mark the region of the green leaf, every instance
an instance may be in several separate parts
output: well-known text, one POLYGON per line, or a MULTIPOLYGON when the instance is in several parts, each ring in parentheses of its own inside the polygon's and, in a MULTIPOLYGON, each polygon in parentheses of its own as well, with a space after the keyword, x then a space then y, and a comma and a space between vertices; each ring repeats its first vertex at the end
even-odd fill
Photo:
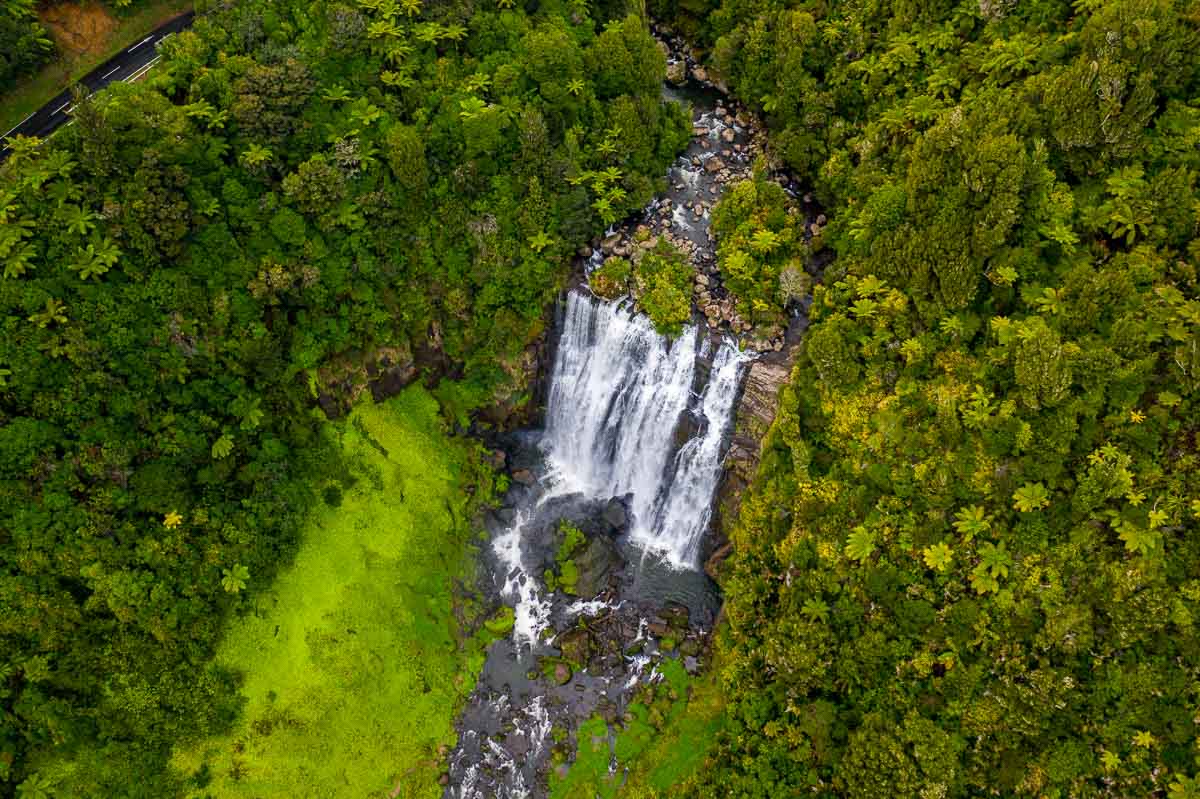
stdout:
POLYGON ((966 542, 972 541, 975 535, 982 535, 988 532, 992 526, 989 518, 982 507, 973 505, 962 509, 956 515, 956 519, 953 525, 958 532, 962 533, 966 542))
POLYGON ((818 598, 809 598, 805 602, 801 610, 801 614, 811 621, 825 622, 828 618, 829 608, 828 604, 818 598))
POLYGON ((248 568, 241 564, 237 564, 231 569, 224 569, 221 583, 223 590, 229 593, 238 593, 245 588, 246 584, 250 577, 250 573, 248 568))
POLYGON ((845 551, 848 556, 854 560, 860 562, 865 560, 871 556, 875 550, 876 538, 874 533, 862 526, 857 526, 850 534, 845 551))
POLYGON ((211 452, 213 458, 219 460, 225 458, 232 452, 234 441, 233 437, 230 433, 225 433, 218 438, 212 445, 211 452))
POLYGON ((1144 556, 1155 550, 1159 545, 1162 535, 1156 530, 1144 528, 1136 524, 1122 521, 1118 529, 1118 535, 1125 545, 1126 550, 1144 556))
POLYGON ((949 567, 953 560, 953 553, 950 547, 944 542, 940 542, 924 548, 923 553, 923 559, 928 567, 939 572, 945 572, 949 567))
POLYGON ((1028 483, 1017 489, 1013 495, 1014 507, 1021 512, 1032 512, 1048 506, 1050 502, 1050 496, 1044 485, 1039 483, 1028 483))
POLYGON ((1013 564, 1011 557, 1007 551, 1005 542, 994 544, 990 542, 986 542, 979 547, 979 553, 982 565, 987 568, 991 576, 995 578, 1007 577, 1010 568, 1013 564))

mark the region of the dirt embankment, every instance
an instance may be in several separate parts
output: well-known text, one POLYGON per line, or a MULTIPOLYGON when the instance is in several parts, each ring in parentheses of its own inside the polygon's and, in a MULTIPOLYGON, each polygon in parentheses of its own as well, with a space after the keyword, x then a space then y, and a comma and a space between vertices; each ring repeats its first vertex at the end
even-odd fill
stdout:
POLYGON ((46 6, 39 11, 39 16, 43 24, 55 39, 64 60, 74 60, 82 57, 102 55, 107 48, 113 34, 119 25, 118 21, 107 8, 99 3, 87 2, 83 3, 67 2, 46 6))

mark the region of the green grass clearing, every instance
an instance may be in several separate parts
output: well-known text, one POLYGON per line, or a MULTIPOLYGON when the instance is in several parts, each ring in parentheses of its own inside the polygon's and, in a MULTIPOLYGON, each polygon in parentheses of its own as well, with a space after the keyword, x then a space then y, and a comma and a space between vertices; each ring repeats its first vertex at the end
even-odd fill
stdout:
POLYGON ((36 73, 19 80, 16 86, 0 96, 0 133, 8 131, 100 64, 120 52, 172 18, 191 9, 193 0, 158 0, 127 11, 115 18, 117 24, 108 34, 105 42, 94 46, 93 51, 76 56, 62 55, 36 73))
POLYGON ((412 388, 383 405, 358 407, 347 421, 331 426, 359 479, 343 492, 338 508, 323 506, 309 522, 294 563, 281 572, 274 585, 257 596, 255 613, 233 620, 218 652, 218 662, 244 673, 245 710, 232 734, 175 752, 172 763, 182 774, 197 774, 206 764, 211 782, 192 791, 191 797, 263 799, 305 797, 422 797, 440 797, 438 748, 455 744, 452 722, 463 697, 473 688, 483 657, 480 639, 459 647, 453 613, 452 583, 470 561, 467 476, 474 473, 469 442, 445 435, 435 400, 422 389, 412 388))

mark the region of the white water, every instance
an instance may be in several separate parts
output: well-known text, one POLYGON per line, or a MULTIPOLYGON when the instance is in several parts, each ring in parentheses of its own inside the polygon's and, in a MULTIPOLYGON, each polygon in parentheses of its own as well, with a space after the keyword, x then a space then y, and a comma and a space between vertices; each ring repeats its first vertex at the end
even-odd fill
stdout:
POLYGON ((536 579, 525 571, 521 547, 522 534, 532 512, 529 508, 518 512, 514 522, 504 534, 493 541, 493 549, 506 571, 502 593, 513 601, 514 613, 513 638, 520 644, 531 644, 548 623, 551 611, 551 602, 541 594, 536 579))
MULTIPOLYGON (((711 519, 714 493, 721 474, 721 448, 730 427, 742 369, 748 359, 731 341, 722 341, 713 357, 709 378, 699 398, 692 392, 698 362, 709 355, 709 339, 690 325, 672 343, 656 332, 648 319, 620 303, 607 303, 574 291, 568 295, 563 328, 551 377, 546 429, 542 442, 549 463, 548 488, 533 507, 519 510, 513 524, 493 542, 493 549, 505 571, 502 593, 512 602, 515 614, 513 636, 518 645, 532 646, 549 623, 553 607, 536 577, 525 569, 522 550, 524 528, 539 506, 552 498, 574 493, 600 499, 629 496, 630 538, 646 551, 657 554, 676 569, 698 569, 700 544, 711 519), (686 413, 694 416, 696 432, 679 446, 677 430, 686 413)), ((576 615, 596 612, 604 604, 584 600, 567 609, 576 615)))
POLYGON ((708 339, 690 325, 673 343, 657 333, 648 319, 619 303, 605 303, 575 292, 568 295, 564 323, 552 373, 543 446, 550 463, 555 492, 573 491, 600 499, 631 494, 632 539, 678 568, 698 568, 700 543, 711 517, 713 495, 720 476, 721 446, 730 424, 742 368, 748 359, 732 342, 722 342, 713 358, 711 375, 699 399, 692 391, 698 361, 707 355, 708 339), (677 449, 677 428, 686 412, 695 415, 700 431, 677 449))

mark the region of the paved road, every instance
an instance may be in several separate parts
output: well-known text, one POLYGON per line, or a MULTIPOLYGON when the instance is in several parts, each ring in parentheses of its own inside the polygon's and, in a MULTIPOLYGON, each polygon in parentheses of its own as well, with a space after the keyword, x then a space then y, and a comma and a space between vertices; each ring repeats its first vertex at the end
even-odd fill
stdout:
MULTIPOLYGON (((191 27, 195 14, 189 11, 165 24, 95 69, 79 81, 90 94, 116 81, 133 81, 145 74, 159 59, 155 47, 164 37, 191 27)), ((0 145, 5 145, 7 137, 19 135, 45 137, 70 120, 70 114, 73 109, 71 91, 69 87, 0 138, 0 145)), ((7 157, 10 150, 6 145, 0 148, 0 161, 7 157)))

